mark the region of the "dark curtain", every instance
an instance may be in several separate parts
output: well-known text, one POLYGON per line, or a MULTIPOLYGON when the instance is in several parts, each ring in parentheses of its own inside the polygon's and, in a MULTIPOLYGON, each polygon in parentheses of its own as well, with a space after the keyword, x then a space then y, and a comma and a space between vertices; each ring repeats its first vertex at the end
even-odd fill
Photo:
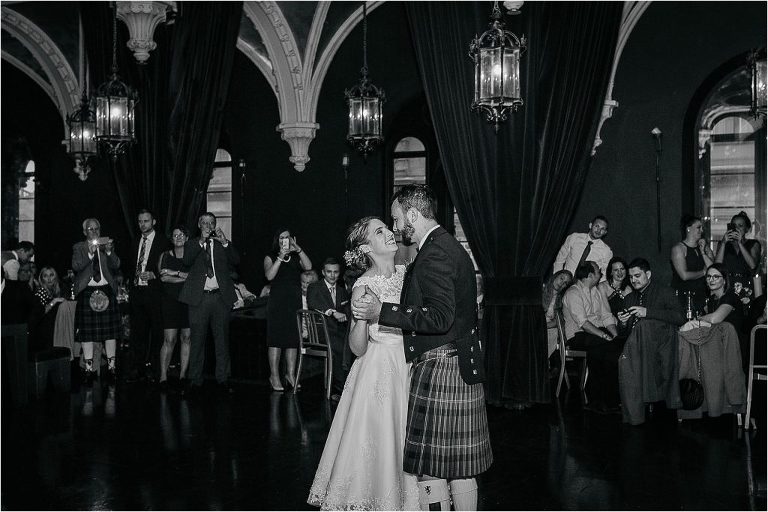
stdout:
POLYGON ((490 4, 455 2, 407 2, 407 9, 414 45, 436 131, 449 189, 484 280, 485 294, 484 335, 487 340, 488 399, 492 404, 505 401, 548 402, 550 395, 547 375, 546 328, 541 301, 541 284, 566 233, 590 164, 590 154, 611 70, 621 19, 623 3, 527 2, 520 16, 507 16, 508 29, 528 37, 528 50, 523 56, 521 69, 524 106, 501 127, 498 134, 481 116, 470 112, 473 64, 467 56, 470 39, 487 28, 490 4))
MULTIPOLYGON (((97 167, 113 171, 126 225, 133 236, 136 232, 136 216, 139 209, 146 208, 154 212, 160 230, 168 232, 179 221, 194 226, 208 182, 219 139, 223 103, 228 89, 243 2, 180 2, 178 15, 173 25, 158 25, 153 37, 157 45, 146 64, 140 66, 125 45, 129 37, 126 25, 118 19, 118 66, 121 79, 137 90, 139 97, 135 112, 135 126, 137 142, 115 161, 103 156, 97 160, 97 167)), ((82 2, 84 31, 91 72, 91 84, 97 86, 107 79, 111 64, 113 11, 110 4, 99 2, 82 2)))

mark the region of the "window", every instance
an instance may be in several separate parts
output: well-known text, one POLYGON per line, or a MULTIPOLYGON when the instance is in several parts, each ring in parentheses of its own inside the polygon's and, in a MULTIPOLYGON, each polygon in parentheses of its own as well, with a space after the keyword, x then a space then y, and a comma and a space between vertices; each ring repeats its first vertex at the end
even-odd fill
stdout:
POLYGON ((29 160, 26 167, 20 184, 18 204, 19 211, 18 218, 18 240, 34 242, 35 202, 35 164, 33 160, 29 160))
POLYGON ((708 188, 709 193, 704 202, 705 208, 704 213, 709 219, 710 240, 714 250, 725 232, 727 224, 735 214, 741 211, 746 212, 750 219, 755 219, 756 190, 755 173, 755 143, 752 135, 755 130, 752 124, 740 116, 722 117, 713 127, 710 146, 708 188))
POLYGON ((231 239, 232 227, 232 162, 230 154, 225 149, 218 149, 216 153, 213 171, 209 184, 207 194, 207 210, 216 215, 217 219, 217 227, 220 227, 227 237, 231 239))

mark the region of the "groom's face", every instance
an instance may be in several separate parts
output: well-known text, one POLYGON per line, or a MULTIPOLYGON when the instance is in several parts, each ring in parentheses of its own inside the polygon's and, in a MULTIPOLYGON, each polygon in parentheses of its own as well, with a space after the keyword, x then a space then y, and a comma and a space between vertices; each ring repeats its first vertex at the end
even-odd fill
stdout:
POLYGON ((412 224, 408 219, 399 202, 396 199, 391 206, 391 213, 393 220, 393 232, 401 234, 403 238, 411 239, 415 231, 415 229, 412 224))

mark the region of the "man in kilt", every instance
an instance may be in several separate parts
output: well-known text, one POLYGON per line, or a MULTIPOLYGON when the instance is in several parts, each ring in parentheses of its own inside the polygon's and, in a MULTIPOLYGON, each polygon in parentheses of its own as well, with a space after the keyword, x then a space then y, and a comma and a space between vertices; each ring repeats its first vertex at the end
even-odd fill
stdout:
POLYGON ((85 361, 84 382, 89 385, 94 379, 97 372, 93 364, 94 342, 104 342, 108 363, 109 380, 115 380, 115 370, 116 340, 120 331, 120 316, 116 298, 117 292, 117 284, 114 274, 119 270, 120 260, 115 251, 112 238, 101 237, 99 220, 94 218, 88 218, 83 221, 83 233, 87 240, 73 244, 72 261, 72 268, 75 274, 74 289, 77 299, 75 319, 76 338, 82 345, 83 358, 85 361))
POLYGON ((378 320, 379 324, 403 329, 405 359, 413 363, 409 398, 403 470, 419 477, 420 502, 424 510, 450 510, 451 497, 455 510, 477 510, 477 486, 475 476, 487 470, 493 460, 489 437, 483 386, 485 376, 482 346, 477 332, 476 283, 473 265, 466 251, 435 219, 436 198, 426 185, 406 185, 395 194, 391 207, 395 231, 419 244, 419 252, 405 274, 400 304, 381 303, 375 295, 367 293, 354 303, 352 309, 356 318, 378 320))

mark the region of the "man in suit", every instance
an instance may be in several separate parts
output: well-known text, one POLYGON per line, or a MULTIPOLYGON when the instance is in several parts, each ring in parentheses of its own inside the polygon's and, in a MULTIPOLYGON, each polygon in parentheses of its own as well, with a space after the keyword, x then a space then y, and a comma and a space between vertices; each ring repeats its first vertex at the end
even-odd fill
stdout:
POLYGON ((356 319, 378 320, 380 325, 398 327, 403 330, 405 358, 413 363, 404 457, 404 471, 419 476, 420 502, 425 510, 450 510, 449 492, 456 510, 477 510, 477 485, 474 477, 488 469, 492 461, 483 388, 484 372, 482 347, 476 331, 476 282, 473 266, 467 253, 454 237, 438 224, 435 218, 437 203, 433 193, 426 185, 406 185, 395 194, 391 207, 395 230, 418 244, 419 252, 405 274, 400 304, 381 303, 375 295, 367 293, 352 304, 352 312, 356 319))
POLYGON ((190 268, 188 275, 179 297, 180 302, 188 304, 191 333, 191 344, 188 376, 190 383, 190 392, 195 393, 199 391, 203 382, 203 372, 205 360, 205 346, 209 324, 212 329, 215 347, 216 361, 215 374, 220 390, 231 393, 232 389, 229 382, 231 368, 229 350, 229 332, 230 312, 237 298, 230 272, 232 267, 239 263, 239 255, 231 243, 220 228, 216 229, 216 218, 214 214, 207 212, 199 217, 200 236, 187 241, 184 248, 184 264, 190 268))
POLYGON ((163 329, 161 313, 161 284, 158 273, 158 263, 161 254, 171 246, 168 240, 163 234, 155 230, 156 220, 150 210, 142 209, 137 217, 140 236, 132 242, 129 263, 129 270, 130 302, 131 335, 130 343, 132 368, 128 380, 147 379, 154 381, 159 377, 159 350, 163 340, 163 329))
POLYGON ((339 400, 346 378, 343 365, 347 334, 349 301, 346 289, 343 283, 339 281, 341 270, 339 262, 335 258, 331 257, 325 260, 322 271, 323 277, 322 281, 310 284, 307 291, 307 304, 309 309, 313 309, 321 312, 327 317, 326 322, 328 330, 333 358, 333 372, 332 399, 339 400))
POLYGON ((83 358, 85 362, 84 381, 90 384, 96 376, 96 370, 93 366, 94 342, 104 342, 108 363, 109 380, 114 380, 116 368, 115 360, 116 350, 116 340, 120 332, 120 316, 116 298, 117 290, 115 274, 120 269, 120 260, 114 250, 114 243, 111 238, 101 237, 100 222, 95 217, 83 220, 83 233, 86 239, 73 245, 72 252, 72 268, 75 273, 73 288, 77 298, 75 325, 78 340, 82 343, 83 358))
POLYGON ((16 280, 20 265, 30 260, 34 255, 34 244, 28 241, 23 241, 18 243, 15 249, 10 251, 2 251, 2 267, 5 272, 5 274, 9 280, 16 280))

